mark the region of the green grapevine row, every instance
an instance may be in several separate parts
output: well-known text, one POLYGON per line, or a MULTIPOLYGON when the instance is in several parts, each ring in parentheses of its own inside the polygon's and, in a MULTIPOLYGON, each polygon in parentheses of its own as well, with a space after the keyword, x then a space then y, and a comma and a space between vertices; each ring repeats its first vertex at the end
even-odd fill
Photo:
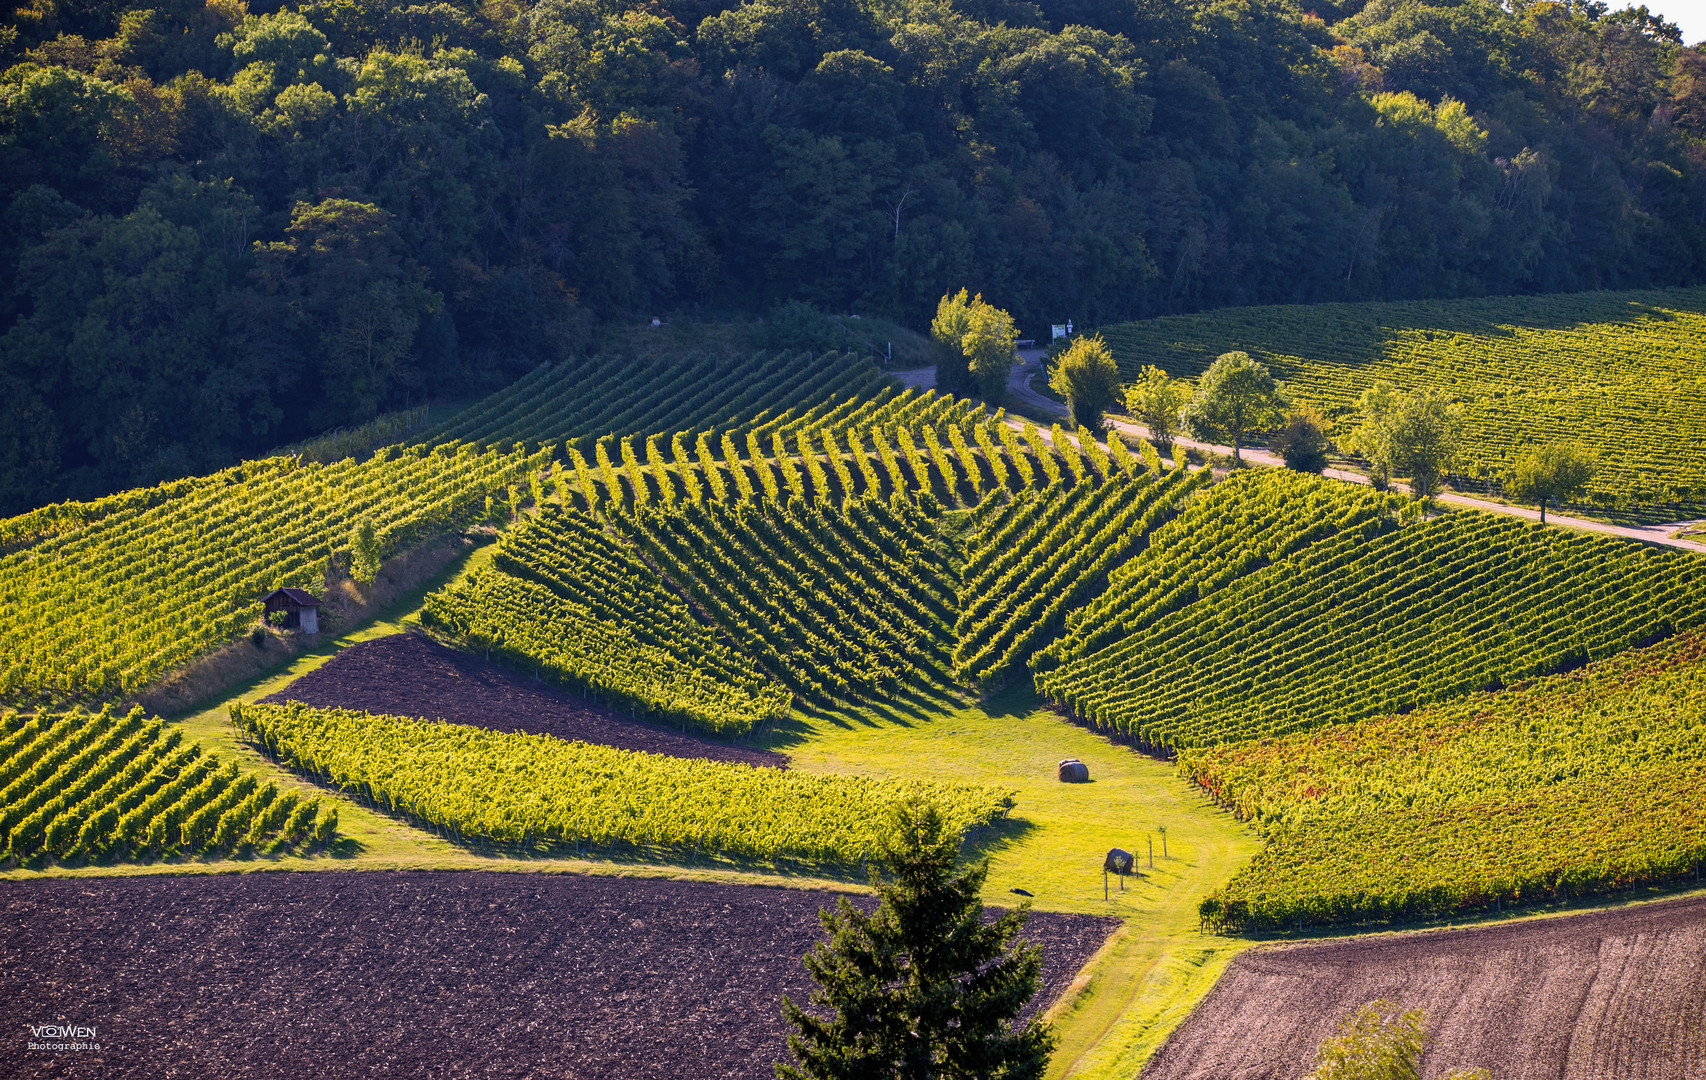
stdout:
POLYGON ((346 547, 357 520, 371 520, 384 556, 476 518, 487 494, 523 478, 547 462, 547 456, 448 447, 383 448, 367 461, 344 460, 326 466, 272 458, 218 475, 218 480, 145 508, 123 510, 0 558, 0 603, 9 613, 0 630, 0 701, 63 700, 136 693, 171 668, 227 643, 255 621, 265 592, 284 584, 318 587, 333 552, 346 547))
POLYGON ((1706 562, 1684 553, 1544 528, 1496 515, 1464 512, 1382 533, 1380 519, 1346 530, 1237 580, 1109 647, 1035 676, 1039 690, 1095 722, 1157 747, 1186 747, 1293 732, 1434 702, 1481 687, 1506 684, 1583 660, 1603 657, 1670 629, 1685 629, 1706 620, 1706 562))
POLYGON ((1494 479, 1529 445, 1566 438, 1596 450, 1601 468, 1587 501, 1612 506, 1645 506, 1672 501, 1706 503, 1706 290, 1688 289, 1637 293, 1600 293, 1413 302, 1235 308, 1108 327, 1103 333, 1128 380, 1144 364, 1157 364, 1175 375, 1196 376, 1221 352, 1242 349, 1268 364, 1293 395, 1334 415, 1352 412, 1362 392, 1382 379, 1404 389, 1435 388, 1463 402, 1468 427, 1463 473, 1494 479))
POLYGON ((1015 512, 1000 515, 987 530, 988 541, 976 544, 967 560, 960 589, 954 660, 956 675, 963 683, 989 686, 999 682, 1059 629, 1063 614, 1082 602, 1118 561, 1128 556, 1171 511, 1174 501, 1211 477, 1207 470, 1193 474, 1174 469, 1162 477, 1113 475, 1100 482, 1087 479, 1064 491, 1054 487, 1014 498, 1015 512))
POLYGON ((109 706, 100 712, 40 713, 26 720, 11 712, 0 721, 0 857, 19 863, 46 856, 63 862, 179 855, 213 855, 254 848, 326 843, 335 833, 338 813, 329 801, 288 792, 202 752, 199 744, 182 745, 182 729, 145 716, 139 707, 122 716, 109 706))
POLYGON ((1234 474, 1198 493, 1177 517, 1154 531, 1142 553, 1110 572, 1108 590, 1065 619, 1066 630, 1032 666, 1039 669, 1095 652, 1146 628, 1165 615, 1214 592, 1238 578, 1337 533, 1394 513, 1401 499, 1371 489, 1286 470, 1250 470, 1234 474))
POLYGON ((571 847, 585 854, 637 849, 684 858, 708 855, 771 860, 785 858, 854 865, 880 852, 889 807, 908 798, 923 798, 937 805, 948 827, 959 832, 991 821, 1012 806, 1010 794, 990 786, 869 779, 668 757, 521 733, 498 733, 472 727, 295 705, 233 704, 230 711, 233 726, 289 767, 458 839, 571 847))
POLYGON ((948 566, 932 544, 927 518, 905 502, 890 506, 872 499, 853 500, 842 510, 793 500, 785 506, 767 499, 757 504, 704 503, 669 511, 652 508, 617 520, 637 544, 732 640, 752 654, 795 693, 816 701, 845 700, 888 692, 917 678, 941 682, 946 676, 945 642, 953 608, 948 566))
POLYGON ((469 650, 481 650, 558 682, 579 686, 637 713, 723 735, 743 735, 786 713, 790 696, 754 669, 749 660, 718 642, 656 574, 589 517, 577 511, 549 507, 503 537, 490 565, 428 596, 422 612, 421 625, 469 650))
POLYGON ((1697 876, 1706 862, 1706 636, 1696 633, 1505 692, 1469 695, 1442 705, 1304 734, 1180 752, 1178 768, 1244 819, 1260 822, 1267 844, 1253 862, 1201 905, 1204 922, 1230 930, 1445 916, 1532 901, 1548 901, 1697 876))
POLYGON ((488 446, 522 441, 536 447, 566 441, 585 451, 589 440, 612 436, 660 436, 716 428, 742 436, 747 430, 785 431, 790 423, 811 429, 836 412, 856 413, 879 397, 893 396, 892 383, 868 359, 841 355, 760 355, 743 358, 638 359, 607 357, 543 366, 422 436, 428 443, 463 441, 488 446))

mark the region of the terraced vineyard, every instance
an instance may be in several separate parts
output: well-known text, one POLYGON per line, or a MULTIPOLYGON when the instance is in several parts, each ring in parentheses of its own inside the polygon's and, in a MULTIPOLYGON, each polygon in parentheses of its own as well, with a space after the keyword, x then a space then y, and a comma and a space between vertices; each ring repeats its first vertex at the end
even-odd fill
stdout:
POLYGON ((1162 477, 1114 473, 1101 480, 1088 478, 1066 489, 1058 485, 1021 493, 993 516, 972 542, 959 591, 959 611, 955 629, 954 669, 957 679, 968 685, 998 685, 1059 630, 1063 616, 1085 600, 1107 572, 1141 544, 1155 526, 1172 514, 1174 501, 1203 485, 1210 473, 1175 470, 1162 477))
POLYGON ((1559 898, 1697 876, 1706 860, 1706 637, 1697 632, 1513 690, 1462 697, 1442 705, 1306 734, 1183 751, 1178 768, 1247 820, 1260 821, 1268 844, 1251 865, 1202 905, 1206 923, 1231 930, 1420 917, 1559 898))
POLYGON ((231 721, 238 730, 289 766, 448 835, 532 846, 665 850, 679 857, 722 856, 771 860, 785 858, 855 865, 878 853, 889 806, 910 798, 922 798, 936 805, 949 828, 959 831, 990 822, 1012 805, 1007 792, 989 786, 874 780, 660 756, 522 733, 496 733, 473 727, 302 706, 250 704, 231 706, 231 721))
POLYGON ((1283 471, 1245 471, 1212 485, 1192 484, 1199 492, 1178 515, 1155 531, 1142 551, 1110 572, 1107 590, 1083 607, 1066 616, 1064 630, 1031 665, 1041 671, 1098 650, 1145 629, 1164 616, 1213 593, 1241 577, 1339 532, 1359 529, 1400 512, 1404 500, 1363 486, 1338 483, 1308 474, 1283 471))
POLYGON ((1659 633, 1696 626, 1706 619, 1706 564, 1691 555, 1552 530, 1493 515, 1464 512, 1399 528, 1378 517, 1324 539, 1149 624, 1119 641, 1036 676, 1039 690, 1097 723, 1158 748, 1188 747, 1290 733, 1426 704, 1488 686, 1507 685, 1570 663, 1605 657, 1659 633))
MULTIPOLYGON (((1607 506, 1657 508, 1662 504, 1706 501, 1706 290, 1691 289, 1440 301, 1238 308, 1124 324, 1101 331, 1129 380, 1143 364, 1155 364, 1176 375, 1197 376, 1219 353, 1242 349, 1267 364, 1295 396, 1338 416, 1352 411, 1362 392, 1381 379, 1405 389, 1436 388, 1463 402, 1468 423, 1463 472, 1495 478, 1529 445, 1563 439, 1575 440, 1597 452, 1601 471, 1587 500, 1607 506)), ((1661 520, 1679 515, 1667 506, 1657 512, 1661 520)))
POLYGON ((743 735, 786 712, 789 699, 743 656, 721 644, 652 570, 584 513, 552 506, 504 536, 490 565, 430 596, 421 614, 422 626, 470 651, 487 653, 558 683, 582 687, 619 706, 715 734, 743 735))
POLYGON ((186 493, 150 504, 146 498, 0 558, 0 600, 9 614, 0 630, 0 701, 57 702, 135 693, 168 671, 231 640, 257 621, 263 595, 280 584, 319 588, 333 552, 346 549, 357 521, 371 522, 382 556, 477 519, 488 495, 518 481, 548 460, 544 455, 445 446, 435 450, 385 448, 366 461, 348 459, 329 465, 301 465, 293 459, 267 459, 219 475, 219 482, 191 485, 186 493))
POLYGON ((935 545, 929 520, 909 503, 857 500, 841 511, 796 500, 784 506, 767 500, 758 505, 707 502, 671 511, 648 510, 616 520, 641 550, 725 633, 797 695, 822 703, 891 692, 912 681, 949 682, 948 652, 954 595, 947 561, 935 545))
POLYGON ((762 353, 744 358, 633 359, 603 358, 542 367, 420 437, 428 444, 467 442, 482 446, 507 445, 519 441, 537 447, 564 442, 586 454, 598 440, 632 439, 638 444, 701 432, 728 434, 743 449, 749 435, 768 450, 772 439, 882 430, 891 434, 970 419, 971 403, 933 392, 901 389, 866 358, 847 355, 775 355, 762 353))
POLYGON ((47 857, 65 863, 195 855, 215 856, 239 850, 326 843, 336 832, 337 811, 328 801, 279 791, 277 784, 219 761, 196 744, 184 745, 182 729, 145 717, 140 707, 121 715, 110 707, 98 712, 41 713, 27 719, 8 713, 0 725, 0 858, 16 864, 47 857))

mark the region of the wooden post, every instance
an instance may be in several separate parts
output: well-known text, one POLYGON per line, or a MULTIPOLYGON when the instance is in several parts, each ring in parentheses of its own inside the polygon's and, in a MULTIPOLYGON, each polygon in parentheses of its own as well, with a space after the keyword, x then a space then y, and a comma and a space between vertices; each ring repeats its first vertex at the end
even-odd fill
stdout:
POLYGON ((1153 856, 1153 837, 1152 835, 1148 837, 1148 865, 1150 869, 1154 869, 1153 856))
POLYGON ((1106 868, 1104 866, 1104 899, 1108 901, 1109 897, 1107 874, 1106 868))

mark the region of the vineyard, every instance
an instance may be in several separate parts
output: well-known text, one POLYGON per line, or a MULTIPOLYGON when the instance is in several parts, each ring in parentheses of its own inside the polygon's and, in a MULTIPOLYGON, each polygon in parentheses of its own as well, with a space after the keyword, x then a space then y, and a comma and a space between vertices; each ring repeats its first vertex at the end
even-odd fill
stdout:
POLYGON ((954 612, 950 569, 933 542, 930 519, 909 504, 863 499, 839 510, 795 500, 784 506, 766 499, 758 505, 708 502, 671 511, 645 510, 619 522, 640 548, 733 640, 757 659, 796 695, 822 703, 891 693, 907 682, 949 682, 947 628, 954 612))
POLYGON ((0 724, 0 858, 17 864, 45 856, 61 862, 225 854, 328 842, 337 830, 337 811, 327 800, 301 797, 203 752, 199 744, 184 745, 181 729, 144 716, 140 707, 122 715, 110 707, 98 712, 40 713, 26 720, 9 713, 0 724))
MULTIPOLYGON (((1157 748, 1178 748, 1284 734, 1410 708, 1610 655, 1659 634, 1698 625, 1706 615, 1706 563, 1686 553, 1654 550, 1470 511, 1400 527, 1388 517, 1370 517, 1172 611, 1113 644, 1036 675, 1038 690, 1098 724, 1157 748)), ((1077 632, 1095 635, 1085 621, 1077 632)))
POLYGON ((1300 735, 1181 752, 1179 772, 1205 787, 1243 819, 1260 822, 1268 844, 1251 865, 1202 905, 1205 921, 1220 928, 1265 928, 1435 916, 1696 877, 1706 862, 1706 636, 1695 633, 1504 692, 1472 695, 1438 706, 1300 735))
POLYGON ((1238 472, 1200 491, 1175 518, 1154 531, 1143 551, 1111 570, 1106 592, 1066 617, 1064 630, 1031 665, 1042 670, 1100 649, 1148 627, 1163 616, 1215 592, 1240 577, 1342 531, 1357 529, 1399 512, 1404 500, 1364 486, 1335 483, 1310 474, 1272 470, 1238 472))
POLYGON ((866 358, 837 354, 814 357, 809 354, 776 355, 761 353, 745 358, 601 358, 543 366, 442 425, 419 436, 428 443, 467 442, 482 446, 508 445, 520 441, 536 447, 566 442, 585 452, 596 439, 631 436, 640 441, 714 429, 743 442, 749 432, 766 443, 773 434, 788 438, 799 432, 842 431, 884 426, 926 408, 938 395, 902 392, 866 358))
POLYGON ((1353 411, 1362 392, 1382 380, 1404 389, 1437 388, 1463 404, 1467 425, 1461 473, 1495 480, 1527 446, 1565 439, 1578 441, 1598 455, 1600 472, 1586 500, 1606 507, 1653 508, 1664 520, 1677 515, 1659 505, 1706 501, 1706 294, 1696 289, 1633 293, 1596 293, 1439 301, 1238 308, 1113 326, 1102 332, 1128 380, 1146 363, 1194 378, 1220 353, 1242 349, 1268 365, 1295 397, 1340 417, 1353 411))
POLYGON ((271 458, 219 475, 222 482, 196 485, 180 497, 116 509, 85 525, 0 557, 0 601, 9 613, 0 633, 0 700, 19 703, 67 701, 135 693, 171 669, 229 641, 257 622, 263 595, 280 584, 319 588, 335 551, 344 550, 358 521, 372 523, 380 552, 386 556, 479 517, 489 492, 518 481, 547 460, 543 456, 445 446, 436 450, 385 448, 366 461, 348 459, 326 466, 271 458))
POLYGON ((656 574, 585 514, 552 506, 504 535, 490 565, 430 596, 421 614, 422 626, 470 651, 481 651, 561 684, 581 687, 607 701, 649 717, 721 735, 743 735, 787 712, 788 698, 742 656, 718 642, 656 574))
POLYGON ((955 631, 954 668, 957 679, 968 685, 998 685, 1058 629, 1064 615, 1087 597, 1111 567, 1131 553, 1172 510, 1175 501, 1210 480, 1211 473, 1175 470, 1158 479, 1150 473, 1131 477, 1115 472, 1099 482, 1089 479, 1066 488, 1056 485, 1011 499, 977 534, 968 553, 959 595, 959 611, 955 631))
POLYGON ((903 800, 924 798, 936 806, 950 830, 964 830, 992 822, 1012 805, 1008 795, 996 787, 865 779, 661 756, 533 735, 339 710, 316 710, 300 705, 233 704, 230 719, 240 735, 261 747, 286 766, 460 841, 475 840, 613 854, 618 850, 683 858, 790 859, 851 866, 879 853, 889 808, 903 800))

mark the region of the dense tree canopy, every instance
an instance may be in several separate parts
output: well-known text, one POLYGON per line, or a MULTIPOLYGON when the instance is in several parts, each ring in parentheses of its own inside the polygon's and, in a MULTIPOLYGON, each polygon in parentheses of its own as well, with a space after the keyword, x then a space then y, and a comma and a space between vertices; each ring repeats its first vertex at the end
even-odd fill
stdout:
POLYGON ((925 322, 944 291, 979 291, 1031 333, 1069 316, 1083 324, 1226 304, 1496 293, 1695 282, 1706 272, 1706 57, 1644 9, 1611 12, 1591 0, 1355 0, 1299 6, 1289 0, 712 0, 471 2, 164 0, 144 9, 109 0, 31 0, 0 26, 0 511, 196 470, 437 393, 471 391, 584 348, 599 321, 692 306, 760 312, 792 300, 925 322))

